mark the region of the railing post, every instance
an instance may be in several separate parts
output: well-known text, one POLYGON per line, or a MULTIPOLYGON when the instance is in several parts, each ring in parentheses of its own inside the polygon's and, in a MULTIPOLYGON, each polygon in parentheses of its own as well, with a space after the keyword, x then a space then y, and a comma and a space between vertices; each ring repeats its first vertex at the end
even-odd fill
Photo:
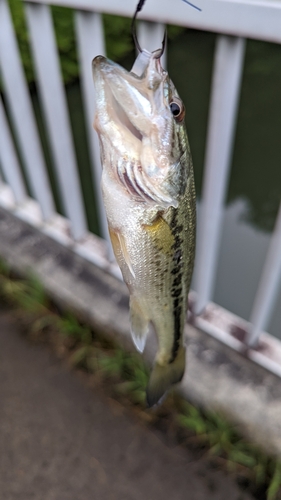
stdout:
POLYGON ((23 179, 18 160, 17 155, 11 135, 3 104, 0 97, 0 159, 3 172, 8 183, 11 187, 16 203, 20 204, 25 200, 27 195, 23 179))
POLYGON ((33 110, 23 70, 21 63, 19 51, 16 39, 7 0, 0 0, 0 55, 1 75, 3 80, 5 95, 18 139, 32 193, 39 203, 45 220, 49 219, 55 214, 55 209, 49 181, 33 110))
POLYGON ((88 142, 90 150, 93 177, 101 230, 102 237, 108 241, 110 250, 111 248, 110 239, 100 186, 102 169, 100 159, 100 150, 98 137, 96 133, 93 129, 95 110, 94 87, 92 73, 92 61, 95 56, 100 55, 105 55, 105 50, 103 28, 101 15, 93 12, 75 11, 75 24, 81 73, 82 93, 88 138, 88 142))
POLYGON ((281 274, 281 203, 279 209, 279 210, 274 229, 270 242, 266 258, 251 314, 250 319, 251 326, 246 340, 249 346, 254 347, 257 345, 258 339, 260 334, 267 326, 276 301, 281 274))
POLYGON ((195 276, 195 289, 198 295, 196 307, 196 313, 200 313, 211 298, 214 286, 217 264, 222 222, 223 209, 228 182, 239 97, 245 47, 245 39, 220 35, 217 39, 213 74, 212 89, 209 117, 202 199, 200 218, 198 228, 198 237, 195 276))
MULTIPOLYGON (((138 40, 141 48, 152 52, 160 48, 161 48, 165 32, 165 25, 148 21, 141 21, 138 25, 137 34, 138 40)), ((167 66, 167 47, 166 45, 164 53, 161 58, 161 63, 164 70, 167 66)))
POLYGON ((71 225, 71 231, 74 239, 79 240, 85 236, 87 227, 76 158, 71 131, 66 99, 58 57, 51 14, 49 6, 26 3, 25 7, 31 41, 31 46, 35 64, 39 87, 39 93, 42 103, 52 152, 64 208, 71 225))

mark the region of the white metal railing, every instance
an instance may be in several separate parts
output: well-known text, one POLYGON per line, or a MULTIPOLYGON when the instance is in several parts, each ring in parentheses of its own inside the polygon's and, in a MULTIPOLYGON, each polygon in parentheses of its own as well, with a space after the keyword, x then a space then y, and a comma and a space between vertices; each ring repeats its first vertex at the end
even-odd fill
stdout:
MULTIPOLYGON (((96 55, 105 53, 101 12, 107 12, 131 17, 137 0, 31 0, 24 2, 40 97, 49 135, 56 173, 67 218, 59 217, 55 212, 54 203, 29 94, 23 72, 7 0, 0 0, 0 66, 5 98, 17 137, 35 204, 28 197, 4 107, 0 99, 0 164, 7 183, 0 192, 0 202, 14 211, 19 217, 24 217, 64 244, 69 245, 81 255, 120 276, 114 264, 110 264, 101 245, 89 234, 86 223, 64 89, 62 81, 49 3, 75 8, 75 27, 81 75, 83 100, 97 200, 103 237, 108 240, 107 226, 99 188, 101 170, 97 137, 92 130, 94 111, 94 101, 91 71, 91 61, 96 55)), ((139 39, 142 45, 148 44, 147 48, 158 47, 162 39, 163 23, 168 23, 214 31, 218 33, 213 74, 203 188, 201 219, 198 234, 197 257, 197 272, 195 277, 197 322, 198 326, 235 348, 241 348, 240 342, 229 335, 230 327, 236 321, 234 316, 220 310, 210 303, 216 274, 223 206, 227 190, 229 173, 244 57, 245 37, 281 43, 281 1, 239 0, 197 0, 196 4, 203 10, 190 9, 184 0, 148 0, 140 17, 155 23, 140 23, 139 39), (212 311, 213 320, 208 320, 204 310, 212 311)), ((245 329, 245 340, 251 348, 257 344, 261 330, 267 329, 281 273, 281 207, 253 307, 250 325, 236 318, 239 325, 245 329)), ((281 376, 281 343, 273 339, 275 360, 262 359, 261 354, 250 349, 250 357, 281 376)))
POLYGON ((70 128, 70 122, 67 110, 66 98, 61 77, 52 19, 50 10, 47 5, 36 5, 26 4, 26 13, 32 50, 36 71, 38 86, 42 103, 55 164, 62 200, 66 214, 71 223, 73 237, 78 240, 86 234, 86 223, 78 175, 75 153, 70 128))
MULTIPOLYGON (((44 219, 49 219, 54 213, 54 204, 47 174, 41 146, 30 99, 20 59, 19 52, 8 6, 6 2, 1 0, 0 5, 0 50, 1 74, 5 90, 5 95, 13 121, 27 173, 33 195, 40 205, 44 219)), ((5 145, 1 149, 1 155, 4 154, 5 145)), ((3 158, 0 163, 4 163, 3 158)))
POLYGON ((237 112, 245 48, 245 39, 236 37, 219 36, 217 40, 215 56, 209 119, 207 143, 205 159, 205 173, 203 186, 201 216, 201 223, 199 224, 197 250, 198 259, 197 271, 195 277, 195 287, 198 294, 198 299, 196 305, 196 312, 200 313, 211 298, 213 289, 216 272, 224 203, 227 190, 237 112))
POLYGON ((3 105, 0 99, 0 148, 2 161, 2 165, 3 171, 8 183, 11 187, 15 198, 15 202, 19 205, 24 202, 27 196, 26 191, 15 148, 8 124, 3 105))

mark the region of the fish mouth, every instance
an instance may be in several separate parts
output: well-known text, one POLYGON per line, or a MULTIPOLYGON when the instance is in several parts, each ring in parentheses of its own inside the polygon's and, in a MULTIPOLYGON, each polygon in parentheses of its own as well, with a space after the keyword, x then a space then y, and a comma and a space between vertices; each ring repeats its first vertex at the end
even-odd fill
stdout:
MULTIPOLYGON (((143 138, 143 134, 141 132, 131 120, 116 96, 114 89, 115 83, 114 78, 120 86, 119 78, 124 82, 127 81, 127 77, 136 78, 123 68, 102 56, 97 56, 92 62, 94 79, 97 92, 98 94, 101 88, 103 88, 104 97, 109 104, 110 102, 110 119, 115 122, 122 131, 130 134, 131 138, 137 139, 137 141, 141 142, 143 138)), ((134 81, 129 83, 133 85, 134 81)))
POLYGON ((129 72, 117 64, 102 56, 98 56, 92 61, 93 73, 97 94, 102 90, 104 98, 109 106, 107 106, 107 112, 111 120, 117 123, 119 127, 125 131, 130 133, 134 138, 141 142, 143 137, 144 121, 148 122, 150 118, 142 119, 143 128, 137 125, 138 117, 145 111, 141 105, 145 103, 148 108, 148 98, 143 95, 139 88, 141 83, 139 78, 131 72, 129 72), (142 103, 140 101, 142 98, 142 103))
POLYGON ((118 121, 120 125, 134 137, 141 142, 143 138, 143 134, 141 133, 139 129, 137 129, 131 121, 126 113, 123 108, 117 100, 113 94, 112 96, 112 109, 115 115, 115 121, 118 121))
MULTIPOLYGON (((149 149, 150 134, 152 121, 152 103, 145 88, 146 73, 140 77, 130 72, 113 62, 102 56, 97 56, 93 61, 93 73, 97 97, 97 115, 102 114, 108 115, 106 120, 114 125, 118 134, 118 140, 108 135, 109 142, 113 145, 119 142, 117 149, 121 142, 127 151, 133 151, 132 155, 123 153, 127 157, 127 161, 116 161, 115 167, 119 180, 136 200, 159 205, 162 209, 171 206, 178 207, 178 202, 175 197, 165 186, 165 175, 158 167, 158 173, 152 174, 146 171, 143 161, 145 148, 149 149)), ((99 117, 95 127, 99 129, 99 117)), ((119 148, 119 159, 122 153, 119 148)), ((152 166, 154 160, 151 154, 152 166)))

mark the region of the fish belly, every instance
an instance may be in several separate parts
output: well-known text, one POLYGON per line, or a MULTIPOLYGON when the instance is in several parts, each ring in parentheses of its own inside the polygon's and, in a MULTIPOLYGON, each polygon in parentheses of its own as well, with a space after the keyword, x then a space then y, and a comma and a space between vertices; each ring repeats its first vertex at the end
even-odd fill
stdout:
POLYGON ((178 208, 170 207, 164 211, 159 207, 135 201, 129 196, 124 188, 113 181, 103 174, 103 192, 111 239, 116 258, 130 293, 130 309, 132 336, 138 349, 143 350, 150 321, 154 326, 158 339, 159 346, 156 360, 161 365, 173 362, 182 343, 183 332, 186 315, 188 293, 193 265, 195 216, 194 201, 190 195, 192 191, 192 178, 178 208))

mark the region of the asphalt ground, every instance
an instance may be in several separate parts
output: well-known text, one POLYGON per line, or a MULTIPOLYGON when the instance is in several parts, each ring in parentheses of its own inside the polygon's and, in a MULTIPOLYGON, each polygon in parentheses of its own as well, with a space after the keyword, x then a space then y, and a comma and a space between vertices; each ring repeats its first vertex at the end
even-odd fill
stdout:
POLYGON ((168 447, 164 440, 146 427, 98 389, 88 387, 82 376, 71 370, 45 346, 29 342, 20 332, 10 312, 0 312, 0 500, 146 500, 151 499, 172 500, 249 500, 252 496, 240 490, 234 478, 221 471, 211 469, 208 461, 194 458, 193 454, 180 446, 168 447))

